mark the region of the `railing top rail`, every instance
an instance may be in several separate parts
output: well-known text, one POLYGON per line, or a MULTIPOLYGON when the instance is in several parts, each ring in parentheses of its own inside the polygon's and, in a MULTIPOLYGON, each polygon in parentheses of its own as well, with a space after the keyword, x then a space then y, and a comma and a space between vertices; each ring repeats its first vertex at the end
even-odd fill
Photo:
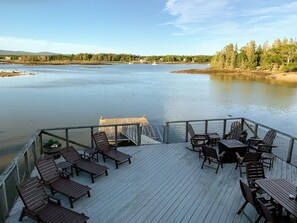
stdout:
POLYGON ((175 124, 189 122, 198 122, 211 121, 215 121, 232 120, 237 120, 242 119, 246 121, 252 122, 254 124, 262 127, 268 129, 272 129, 276 131, 278 133, 292 139, 297 140, 297 137, 291 135, 286 133, 270 127, 266 125, 262 124, 244 117, 239 117, 235 118, 224 118, 212 119, 208 119, 190 120, 184 120, 172 121, 168 121, 167 120, 166 125, 171 124, 175 124))
POLYGON ((229 120, 233 120, 244 119, 246 118, 239 117, 237 118, 222 118, 210 119, 206 119, 190 120, 184 120, 172 121, 168 121, 167 120, 166 125, 169 124, 183 123, 188 122, 197 122, 212 121, 218 121, 229 120))
POLYGON ((22 148, 17 154, 16 156, 5 169, 1 174, 0 177, 0 185, 2 185, 4 180, 5 180, 7 175, 9 174, 21 157, 25 154, 28 149, 39 135, 41 132, 41 130, 37 130, 34 134, 22 148))
POLYGON ((96 125, 80 126, 64 127, 52 128, 42 129, 42 131, 46 131, 63 130, 68 129, 68 130, 72 129, 76 129, 93 128, 107 127, 122 126, 128 126, 126 125, 131 126, 139 125, 142 123, 128 123, 126 124, 118 124, 102 125, 96 125))
POLYGON ((297 140, 297 137, 291 135, 286 133, 270 127, 266 125, 253 121, 247 118, 244 118, 244 120, 251 122, 255 124, 264 128, 271 129, 275 130, 276 132, 282 135, 286 136, 295 140, 297 140))

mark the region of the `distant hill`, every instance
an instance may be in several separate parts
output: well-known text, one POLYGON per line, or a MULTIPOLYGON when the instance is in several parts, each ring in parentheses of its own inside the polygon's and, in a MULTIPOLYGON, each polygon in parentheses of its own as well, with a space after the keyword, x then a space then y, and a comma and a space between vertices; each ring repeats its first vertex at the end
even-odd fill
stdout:
POLYGON ((35 53, 23 51, 14 51, 4 50, 0 50, 0 55, 58 55, 57 53, 47 52, 39 52, 35 53))

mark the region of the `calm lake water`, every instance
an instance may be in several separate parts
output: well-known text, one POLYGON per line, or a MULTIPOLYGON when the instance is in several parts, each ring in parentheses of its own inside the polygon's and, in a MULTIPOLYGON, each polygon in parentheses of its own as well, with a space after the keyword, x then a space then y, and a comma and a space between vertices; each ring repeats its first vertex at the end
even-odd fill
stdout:
POLYGON ((296 136, 297 136, 297 87, 293 85, 287 85, 247 80, 233 80, 229 78, 212 77, 208 75, 173 74, 169 71, 184 69, 207 67, 207 65, 161 65, 153 66, 149 64, 143 65, 116 64, 109 66, 83 66, 79 65, 59 66, 29 66, 0 64, 0 70, 17 70, 35 73, 37 75, 6 78, 0 78, 0 159, 2 167, 7 164, 21 147, 37 129, 43 128, 86 125, 96 125, 100 116, 109 117, 130 117, 146 115, 151 123, 157 123, 162 124, 166 121, 210 118, 245 117, 296 136))

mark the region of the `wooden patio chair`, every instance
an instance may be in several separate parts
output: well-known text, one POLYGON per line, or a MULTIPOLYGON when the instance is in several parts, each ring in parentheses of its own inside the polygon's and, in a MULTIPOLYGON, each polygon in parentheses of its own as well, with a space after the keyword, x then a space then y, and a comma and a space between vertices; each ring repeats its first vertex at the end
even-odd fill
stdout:
MULTIPOLYGON (((217 174, 219 167, 223 168, 222 158, 225 152, 224 150, 220 155, 219 153, 218 155, 217 150, 209 146, 203 145, 202 146, 203 157, 204 159, 201 168, 202 170, 206 161, 210 162, 208 163, 211 164, 211 162, 213 162, 217 164, 216 170, 216 174, 217 174)), ((210 167, 212 166, 208 166, 210 167)))
POLYGON ((263 163, 258 161, 259 162, 250 162, 246 164, 246 174, 248 185, 252 188, 256 188, 259 193, 263 193, 263 191, 256 185, 255 181, 259 179, 264 179, 266 178, 265 175, 263 163))
POLYGON ((239 166, 240 176, 241 177, 242 177, 242 173, 246 173, 241 170, 243 169, 241 168, 246 167, 246 163, 256 161, 260 161, 261 157, 261 153, 257 152, 247 152, 244 157, 240 156, 240 154, 236 152, 237 162, 236 166, 235 167, 236 170, 239 166))
POLYGON ((85 195, 91 196, 90 193, 90 188, 87 186, 83 185, 71 180, 65 176, 66 175, 59 171, 53 159, 51 158, 49 159, 41 159, 35 162, 38 171, 45 186, 49 188, 51 191, 52 195, 54 195, 54 193, 58 192, 68 197, 71 208, 73 208, 73 202, 77 200, 85 195))
POLYGON ((268 207, 267 206, 262 200, 258 199, 256 199, 257 204, 260 214, 264 217, 265 221, 263 222, 276 223, 290 223, 291 221, 290 217, 288 216, 276 215, 276 212, 268 207))
POLYGON ((273 167, 274 155, 272 152, 272 148, 276 146, 273 146, 273 142, 276 136, 276 131, 272 129, 268 131, 263 139, 263 140, 256 138, 250 138, 248 141, 249 148, 262 153, 261 158, 266 166, 269 167, 269 170, 273 167))
POLYGON ((82 223, 87 222, 88 217, 83 214, 75 212, 69 209, 65 208, 61 206, 60 200, 59 200, 52 196, 47 195, 39 178, 37 177, 32 177, 18 185, 17 186, 17 190, 19 194, 24 205, 22 212, 18 221, 22 221, 24 216, 27 216, 39 222, 50 223, 71 223, 75 222, 78 223, 82 223))
POLYGON ((93 134, 93 139, 94 141, 99 154, 101 154, 103 158, 104 162, 106 162, 106 158, 109 158, 115 161, 116 169, 118 169, 118 165, 123 163, 125 162, 129 162, 131 165, 131 160, 132 156, 129 155, 124 153, 117 150, 116 146, 109 144, 109 142, 105 132, 101 132, 93 134))
POLYGON ((262 201, 268 209, 273 210, 275 211, 276 209, 275 205, 264 198, 263 197, 257 198, 256 190, 251 188, 240 180, 240 186, 242 194, 245 200, 244 204, 241 206, 237 213, 238 214, 242 213, 252 222, 253 222, 250 218, 244 211, 245 208, 247 204, 251 204, 254 207, 258 214, 259 215, 255 222, 256 223, 261 219, 262 215, 258 207, 258 204, 256 199, 258 199, 262 201))
POLYGON ((108 167, 99 164, 92 161, 80 154, 78 152, 73 146, 69 146, 69 147, 62 148, 60 151, 61 154, 67 162, 71 163, 75 166, 77 177, 79 174, 79 170, 81 170, 90 174, 92 183, 94 183, 94 177, 100 176, 100 175, 104 174, 108 175, 108 167))
POLYGON ((230 132, 224 136, 224 139, 235 139, 241 141, 242 137, 243 137, 242 135, 243 129, 241 124, 240 121, 236 121, 232 123, 230 128, 230 132))
POLYGON ((188 124, 188 132, 190 136, 191 146, 192 144, 192 149, 185 147, 191 150, 199 153, 199 160, 202 156, 201 155, 202 151, 202 147, 203 145, 207 145, 209 142, 209 138, 208 134, 196 134, 191 124, 188 124))

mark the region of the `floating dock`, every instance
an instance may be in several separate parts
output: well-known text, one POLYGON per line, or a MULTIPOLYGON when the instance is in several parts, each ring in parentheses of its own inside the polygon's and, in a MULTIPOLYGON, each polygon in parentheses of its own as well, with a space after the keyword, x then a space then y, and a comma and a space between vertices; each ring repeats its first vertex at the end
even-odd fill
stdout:
MULTIPOLYGON (((147 119, 145 115, 141 117, 121 118, 105 118, 101 116, 99 120, 99 125, 107 125, 130 124, 134 124, 139 123, 141 128, 141 145, 145 145, 156 144, 160 143, 160 138, 158 133, 156 133, 152 126, 147 119)), ((115 135, 117 135, 117 139, 120 141, 127 141, 127 140, 132 142, 136 145, 138 145, 136 134, 137 134, 137 126, 133 125, 128 125, 126 126, 118 126, 117 129, 117 134, 114 132, 116 131, 114 127, 101 127, 100 126, 99 131, 105 131, 107 136, 110 141, 114 141, 115 139, 115 135)))

